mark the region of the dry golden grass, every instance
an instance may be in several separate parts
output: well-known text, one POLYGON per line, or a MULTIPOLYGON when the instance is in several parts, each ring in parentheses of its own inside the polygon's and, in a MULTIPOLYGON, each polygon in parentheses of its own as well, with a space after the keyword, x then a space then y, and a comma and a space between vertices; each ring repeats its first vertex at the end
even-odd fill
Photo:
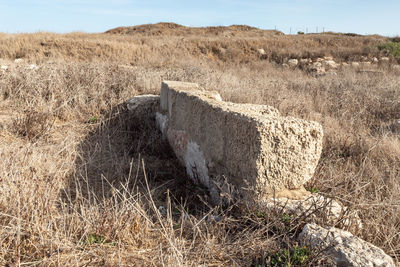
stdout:
MULTIPOLYGON (((364 55, 379 55, 373 46, 385 40, 380 37, 345 37, 328 35, 243 37, 199 36, 129 36, 75 33, 64 35, 39 33, 15 35, 0 34, 0 65, 9 64, 8 70, 0 70, 0 265, 50 266, 55 265, 94 266, 225 265, 247 266, 265 263, 271 253, 296 246, 295 236, 308 218, 286 218, 278 211, 264 215, 262 205, 237 201, 226 207, 210 207, 207 202, 207 191, 191 183, 149 117, 136 118, 126 110, 124 102, 135 95, 147 93, 158 93, 162 79, 196 82, 208 89, 219 91, 225 100, 273 105, 284 114, 318 121, 323 125, 325 133, 323 154, 315 176, 310 186, 358 211, 365 227, 355 234, 380 247, 396 259, 400 260, 400 137, 391 131, 390 123, 400 117, 400 77, 394 68, 382 68, 380 74, 360 73, 350 69, 338 71, 336 76, 313 77, 302 71, 282 69, 271 61, 279 62, 290 57, 313 57, 328 55, 344 61, 364 55), (268 55, 260 59, 257 48, 264 48, 268 55), (29 69, 27 62, 37 64, 38 69, 29 69), (14 58, 24 58, 23 63, 13 63, 14 58), (220 216, 218 221, 213 221, 211 215, 220 216)), ((313 251, 306 265, 319 265, 323 260, 317 251, 313 251)))

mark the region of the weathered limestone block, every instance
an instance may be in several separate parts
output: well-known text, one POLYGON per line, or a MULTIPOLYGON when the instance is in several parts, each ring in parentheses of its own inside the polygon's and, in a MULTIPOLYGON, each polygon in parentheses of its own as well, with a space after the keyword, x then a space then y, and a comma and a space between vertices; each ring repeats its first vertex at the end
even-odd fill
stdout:
POLYGON ((315 224, 307 224, 299 235, 299 239, 302 243, 321 250, 328 255, 332 256, 338 267, 339 266, 345 266, 376 267, 378 266, 395 267, 394 260, 381 249, 368 242, 365 241, 353 235, 349 232, 338 229, 333 227, 326 229, 315 224))
POLYGON ((316 167, 321 154, 323 133, 322 128, 318 123, 306 121, 290 117, 283 117, 275 108, 265 105, 237 104, 223 101, 218 93, 203 91, 196 83, 162 82, 160 105, 162 110, 156 114, 157 124, 169 141, 175 153, 185 166, 191 178, 204 184, 214 194, 213 198, 218 202, 218 195, 215 183, 225 177, 229 183, 239 188, 245 187, 245 181, 266 193, 276 192, 288 189, 298 189, 313 176, 316 167))

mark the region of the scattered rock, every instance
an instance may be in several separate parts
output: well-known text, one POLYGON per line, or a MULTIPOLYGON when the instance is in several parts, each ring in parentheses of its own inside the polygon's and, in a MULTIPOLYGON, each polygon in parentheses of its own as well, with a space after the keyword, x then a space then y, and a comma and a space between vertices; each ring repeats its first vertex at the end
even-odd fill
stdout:
POLYGON ((296 67, 298 64, 298 60, 296 59, 292 59, 288 60, 288 65, 291 67, 296 67))
POLYGON ((313 63, 310 69, 311 71, 316 73, 319 74, 325 73, 325 68, 321 62, 316 62, 314 63, 313 63))
POLYGON ((351 65, 353 67, 360 67, 360 63, 358 62, 352 62, 351 65))
POLYGON ((388 63, 390 61, 389 57, 382 57, 380 60, 381 63, 388 63))
POLYGON ((285 63, 283 63, 282 66, 284 68, 289 68, 289 65, 285 63))
POLYGON ((23 59, 22 58, 18 58, 14 60, 15 63, 19 63, 23 62, 23 59))
POLYGON ((333 57, 329 56, 325 56, 323 59, 327 61, 333 61, 333 57))
POLYGON ((328 229, 322 227, 315 224, 307 224, 299 236, 299 241, 304 244, 316 249, 319 249, 328 255, 332 257, 338 266, 348 266, 373 267, 378 266, 395 267, 394 260, 381 249, 353 235, 349 232, 332 227, 328 229))
POLYGON ((266 53, 264 49, 257 49, 258 54, 262 56, 265 55, 266 55, 266 53))
POLYGON ((348 63, 344 62, 340 64, 344 67, 348 67, 350 65, 348 63))
POLYGON ((2 70, 8 70, 9 67, 6 65, 1 65, 0 68, 2 70))
POLYGON ((338 64, 334 61, 332 60, 328 60, 324 62, 325 66, 326 66, 331 69, 335 69, 338 68, 338 64))
POLYGON ((372 63, 375 64, 379 63, 379 60, 375 57, 372 59, 372 63))

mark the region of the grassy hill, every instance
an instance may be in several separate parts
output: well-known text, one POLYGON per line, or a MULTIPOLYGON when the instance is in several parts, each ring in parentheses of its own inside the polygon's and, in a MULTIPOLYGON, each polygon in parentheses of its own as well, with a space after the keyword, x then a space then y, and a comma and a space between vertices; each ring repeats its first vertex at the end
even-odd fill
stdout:
MULTIPOLYGON (((195 82, 208 90, 218 91, 226 101, 272 105, 283 114, 320 122, 324 129, 323 153, 314 178, 308 185, 311 191, 318 191, 349 207, 349 212, 358 212, 364 227, 352 233, 380 247, 395 259, 400 260, 400 140, 394 122, 400 118, 400 74, 393 56, 387 64, 377 64, 367 71, 361 68, 343 67, 328 75, 316 76, 300 68, 286 68, 281 65, 290 58, 310 58, 315 61, 318 57, 331 56, 337 62, 349 62, 391 55, 388 51, 378 47, 392 40, 379 36, 354 36, 331 34, 285 35, 273 31, 265 31, 245 26, 193 28, 164 23, 114 29, 100 34, 70 33, 0 34, 0 265, 31 265, 128 266, 141 265, 150 266, 169 265, 240 266, 294 263, 319 266, 330 261, 321 257, 320 252, 298 247, 296 236, 306 222, 315 221, 322 225, 326 223, 323 217, 290 216, 278 209, 268 213, 260 202, 233 201, 229 206, 213 207, 208 203, 208 191, 191 183, 166 142, 155 128, 154 120, 146 116, 134 117, 126 110, 125 102, 135 95, 151 93, 158 95, 162 79, 195 82), (293 255, 305 254, 301 261, 293 255)), ((333 225, 347 230, 341 219, 333 225)))

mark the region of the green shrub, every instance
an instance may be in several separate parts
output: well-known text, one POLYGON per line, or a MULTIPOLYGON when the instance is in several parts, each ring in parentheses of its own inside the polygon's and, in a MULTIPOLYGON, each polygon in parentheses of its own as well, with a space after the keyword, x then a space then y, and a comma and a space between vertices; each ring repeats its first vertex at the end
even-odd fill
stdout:
POLYGON ((389 41, 391 42, 388 42, 378 46, 378 49, 386 52, 394 57, 399 57, 400 59, 400 42, 395 41, 397 42, 389 41))

